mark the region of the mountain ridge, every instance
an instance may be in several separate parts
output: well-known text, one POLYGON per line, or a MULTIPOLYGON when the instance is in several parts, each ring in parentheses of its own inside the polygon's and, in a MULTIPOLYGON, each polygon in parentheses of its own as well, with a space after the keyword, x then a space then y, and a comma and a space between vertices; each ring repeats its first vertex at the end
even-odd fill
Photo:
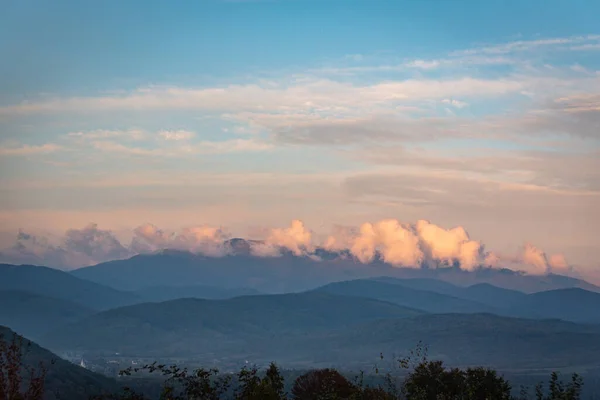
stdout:
MULTIPOLYGON (((310 290, 331 282, 385 276, 403 279, 436 279, 459 286, 469 286, 481 283, 488 283, 498 287, 530 293, 547 290, 572 287, 580 287, 587 290, 600 292, 600 287, 580 279, 556 274, 540 275, 527 275, 504 268, 480 268, 473 271, 465 271, 457 267, 423 268, 419 269, 394 267, 377 260, 367 265, 334 252, 323 251, 323 256, 319 261, 307 256, 296 256, 288 252, 278 257, 261 257, 249 255, 243 250, 236 254, 214 257, 175 250, 164 250, 151 254, 140 254, 124 260, 116 260, 70 271, 75 276, 119 289, 133 291, 155 286, 203 285, 225 287, 246 287, 266 293, 280 293, 310 290)), ((237 248, 246 249, 247 243, 241 239, 235 239, 237 248)))

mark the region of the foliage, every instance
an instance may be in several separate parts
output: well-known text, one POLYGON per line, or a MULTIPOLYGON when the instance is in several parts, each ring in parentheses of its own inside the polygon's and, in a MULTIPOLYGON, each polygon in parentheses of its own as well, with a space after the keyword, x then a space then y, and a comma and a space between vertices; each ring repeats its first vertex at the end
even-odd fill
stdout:
MULTIPOLYGON (((426 347, 420 343, 408 356, 393 359, 392 370, 382 375, 381 366, 375 366, 375 373, 383 376, 383 383, 375 386, 364 385, 364 372, 352 382, 337 370, 328 368, 311 370, 297 377, 292 384, 289 398, 284 389, 285 385, 284 379, 278 367, 273 363, 262 373, 255 367, 244 367, 237 374, 237 386, 232 390, 231 375, 219 375, 217 370, 208 370, 200 369, 190 373, 185 369, 153 364, 134 369, 130 368, 122 372, 125 375, 144 371, 149 373, 160 372, 166 379, 160 399, 179 400, 187 399, 200 400, 233 399, 238 400, 457 400, 576 400, 581 399, 582 378, 573 374, 571 381, 566 384, 560 381, 557 373, 552 373, 546 391, 543 384, 537 385, 532 398, 525 387, 516 398, 511 396, 511 384, 494 370, 482 367, 474 367, 463 369, 445 367, 441 360, 428 360, 426 347), (401 382, 397 378, 400 370, 408 371, 401 382)), ((119 397, 111 397, 114 399, 141 400, 146 398, 128 389, 119 397)), ((379 359, 384 360, 383 354, 379 359)))
POLYGON ((28 341, 24 347, 24 342, 22 337, 18 335, 12 335, 12 339, 7 341, 3 336, 0 336, 0 400, 41 400, 44 396, 44 388, 46 373, 45 367, 41 362, 38 369, 32 367, 26 366, 23 360, 24 351, 31 345, 28 341))
POLYGON ((573 374, 570 381, 565 385, 563 382, 559 381, 559 377, 557 372, 552 372, 550 380, 548 384, 548 392, 545 396, 543 389, 543 385, 540 383, 535 387, 536 400, 576 400, 580 398, 583 381, 581 377, 577 374, 573 374))
MULTIPOLYGON (((124 376, 159 373, 164 380, 158 398, 162 400, 373 400, 527 400, 532 398, 526 388, 522 388, 519 397, 511 397, 511 384, 492 369, 481 367, 462 369, 445 367, 442 361, 427 359, 427 348, 420 343, 407 357, 393 359, 394 370, 383 375, 383 383, 375 386, 365 386, 363 373, 352 382, 338 371, 330 368, 311 370, 297 377, 292 384, 290 396, 285 392, 285 383, 280 369, 272 362, 265 371, 259 371, 257 367, 244 367, 235 376, 237 384, 233 385, 234 374, 222 374, 216 369, 197 369, 192 371, 173 365, 169 366, 153 363, 137 368, 128 368, 120 373, 124 376), (408 371, 401 383, 396 379, 401 369, 408 371)), ((23 360, 25 346, 21 336, 14 334, 9 342, 0 337, 0 400, 43 400, 47 369, 40 363, 39 368, 31 368, 23 360)), ((534 400, 580 400, 583 382, 579 375, 574 374, 566 384, 560 380, 558 373, 553 372, 546 386, 541 383, 536 386, 533 395, 534 400)), ((136 400, 147 400, 146 394, 138 393, 131 388, 124 388, 120 394, 98 397, 93 399, 136 400)), ((375 366, 375 372, 379 375, 381 366, 375 366)))

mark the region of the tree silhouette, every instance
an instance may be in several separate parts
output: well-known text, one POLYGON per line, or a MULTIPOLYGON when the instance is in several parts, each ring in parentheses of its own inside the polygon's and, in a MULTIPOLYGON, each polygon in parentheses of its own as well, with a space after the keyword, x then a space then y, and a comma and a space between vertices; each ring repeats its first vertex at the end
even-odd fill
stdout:
POLYGON ((577 374, 573 374, 571 377, 571 381, 566 384, 559 380, 559 376, 557 372, 552 372, 548 385, 548 394, 545 394, 541 383, 536 386, 535 391, 536 400, 579 400, 581 397, 581 392, 583 384, 582 378, 577 374))
POLYGON ((294 383, 291 392, 294 398, 298 400, 318 400, 341 399, 347 399, 355 393, 356 387, 346 378, 337 371, 333 369, 321 369, 310 371, 298 377, 294 383))
POLYGON ((441 361, 425 361, 418 365, 408 376, 404 384, 403 389, 407 399, 432 400, 507 400, 511 399, 511 385, 503 378, 498 376, 495 371, 481 367, 464 370, 456 368, 446 369, 441 361))
POLYGON ((243 368, 238 375, 239 386, 236 400, 284 400, 286 397, 284 391, 284 380, 280 373, 279 368, 273 363, 271 363, 262 379, 258 375, 258 371, 256 367, 248 368, 243 368))
POLYGON ((7 341, 4 337, 0 335, 0 400, 42 400, 44 395, 44 387, 47 370, 41 362, 38 369, 26 365, 23 359, 26 350, 31 346, 31 342, 24 343, 23 337, 13 333, 11 341, 7 341))

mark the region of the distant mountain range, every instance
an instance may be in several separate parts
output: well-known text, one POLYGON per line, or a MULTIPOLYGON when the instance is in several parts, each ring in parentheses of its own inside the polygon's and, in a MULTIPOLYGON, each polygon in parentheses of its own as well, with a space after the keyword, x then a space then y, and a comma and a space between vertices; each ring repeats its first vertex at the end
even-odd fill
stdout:
POLYGON ((302 294, 254 296, 223 300, 183 299, 160 303, 141 304, 102 312, 52 332, 40 340, 45 346, 58 351, 69 349, 103 356, 118 353, 124 357, 175 358, 188 357, 209 365, 225 360, 242 364, 247 360, 263 364, 275 359, 287 367, 306 367, 318 365, 336 365, 351 368, 373 367, 382 352, 389 356, 405 354, 421 340, 429 347, 429 356, 442 359, 453 365, 481 364, 507 368, 563 368, 569 366, 594 366, 600 354, 600 326, 579 324, 556 320, 536 320, 504 317, 491 314, 426 314, 409 308, 366 298, 343 296, 314 291, 302 294))
POLYGON ((586 323, 600 323, 600 293, 592 292, 578 288, 558 289, 529 294, 507 289, 499 288, 489 284, 478 284, 467 287, 458 287, 446 282, 427 279, 409 279, 405 280, 381 277, 380 278, 332 283, 317 289, 328 293, 343 295, 350 295, 387 301, 400 305, 414 308, 430 313, 490 313, 506 316, 535 319, 561 319, 567 321, 586 323))
POLYGON ((249 255, 244 241, 235 241, 239 253, 218 259, 181 252, 168 251, 105 263, 68 272, 35 266, 0 265, 0 322, 57 352, 70 351, 100 355, 123 355, 155 358, 188 357, 210 364, 214 363, 276 360, 291 367, 337 365, 360 368, 372 365, 381 352, 405 352, 421 340, 430 346, 431 355, 461 365, 481 364, 519 368, 561 367, 573 363, 583 366, 591 365, 600 351, 600 288, 582 280, 559 275, 531 276, 503 269, 482 269, 470 272, 451 267, 421 270, 396 268, 377 262, 365 265, 332 253, 321 253, 321 261, 290 255, 260 258, 249 255))
POLYGON ((499 287, 529 293, 547 290, 576 287, 591 291, 600 292, 599 287, 580 279, 554 274, 541 276, 527 275, 512 270, 483 268, 473 271, 464 271, 457 267, 447 267, 432 269, 396 268, 379 261, 366 265, 342 254, 318 250, 319 261, 307 256, 295 256, 289 252, 279 257, 256 257, 249 254, 249 244, 241 239, 236 239, 229 245, 238 250, 231 255, 217 258, 170 250, 148 255, 138 255, 125 260, 117 260, 71 271, 74 276, 121 290, 134 291, 159 286, 184 286, 197 285, 227 288, 250 288, 265 293, 285 293, 309 290, 333 282, 382 276, 404 279, 435 279, 461 286, 469 286, 480 283, 486 283, 499 287))
POLYGON ((0 324, 11 327, 13 330, 32 339, 37 339, 40 335, 64 325, 70 323, 80 320, 95 313, 97 311, 68 300, 60 299, 34 294, 27 292, 10 290, 12 291, 0 291, 0 324))
POLYGON ((137 303, 141 300, 133 294, 120 291, 110 287, 79 278, 66 272, 46 267, 23 265, 18 266, 4 264, 0 264, 0 290, 11 290, 22 291, 53 298, 71 301, 92 309, 102 310, 124 305, 137 303))

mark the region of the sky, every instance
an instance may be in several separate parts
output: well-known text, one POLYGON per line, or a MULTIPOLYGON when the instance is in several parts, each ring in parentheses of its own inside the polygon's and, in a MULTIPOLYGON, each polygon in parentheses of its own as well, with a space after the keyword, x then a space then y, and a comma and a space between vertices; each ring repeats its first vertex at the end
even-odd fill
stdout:
POLYGON ((126 248, 142 227, 152 226, 164 233, 199 227, 216 227, 232 236, 257 237, 287 233, 293 236, 296 218, 316 239, 341 228, 390 219, 412 224, 425 219, 444 229, 463 226, 469 237, 502 255, 534 248, 549 254, 559 254, 591 280, 600 281, 600 28, 597 22, 600 3, 591 0, 499 1, 210 0, 173 2, 146 0, 92 2, 88 1, 0 1, 0 246, 9 252, 32 251, 45 255, 49 249, 88 254, 85 264, 111 257, 113 238, 126 248), (84 249, 90 240, 97 244, 93 251, 84 249))

